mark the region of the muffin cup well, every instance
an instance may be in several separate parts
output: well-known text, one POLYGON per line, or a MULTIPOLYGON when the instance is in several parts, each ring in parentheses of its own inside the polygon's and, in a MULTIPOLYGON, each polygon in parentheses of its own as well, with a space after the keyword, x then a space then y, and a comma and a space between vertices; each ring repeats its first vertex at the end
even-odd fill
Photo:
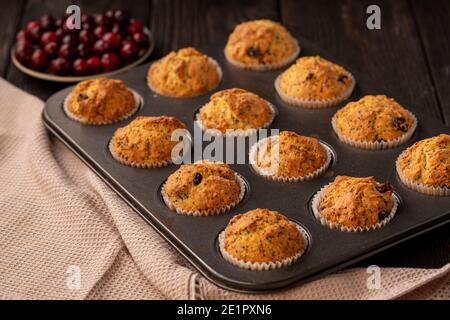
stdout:
POLYGON ((204 133, 208 129, 214 136, 237 137, 246 137, 254 135, 258 132, 259 129, 265 129, 270 127, 275 118, 277 114, 277 110, 273 104, 267 101, 266 101, 272 113, 271 118, 259 128, 253 128, 244 130, 242 129, 230 129, 223 133, 217 129, 211 128, 205 128, 202 121, 200 117, 200 111, 207 105, 205 105, 197 111, 195 123, 204 133))
POLYGON ((396 170, 401 182, 409 188, 417 192, 428 195, 435 196, 450 196, 450 188, 441 187, 435 186, 429 186, 409 180, 403 173, 400 167, 399 162, 401 155, 397 158, 396 163, 396 170))
POLYGON ((311 180, 318 177, 325 172, 328 168, 331 162, 332 158, 332 153, 329 149, 329 147, 322 143, 319 144, 325 149, 327 156, 325 163, 321 167, 310 173, 304 176, 295 177, 285 176, 276 176, 272 174, 269 170, 259 167, 257 163, 257 153, 259 148, 266 148, 265 145, 268 139, 271 139, 275 137, 268 137, 259 141, 252 146, 249 153, 249 160, 250 164, 257 174, 271 180, 281 182, 299 182, 311 180))
POLYGON ((234 66, 244 70, 259 71, 268 71, 272 70, 279 69, 293 62, 301 52, 301 48, 298 43, 297 39, 293 39, 295 42, 296 48, 293 54, 285 59, 277 63, 266 64, 248 65, 233 58, 227 53, 226 49, 224 50, 224 54, 228 62, 234 66))
POLYGON ((196 216, 209 216, 218 215, 226 212, 230 210, 239 204, 243 199, 245 195, 246 191, 246 185, 242 177, 237 173, 235 173, 236 181, 240 187, 240 192, 237 200, 232 203, 225 206, 221 208, 207 210, 197 211, 191 211, 176 207, 171 201, 169 197, 165 191, 165 182, 161 189, 161 194, 164 202, 167 206, 170 209, 181 215, 196 216))
POLYGON ((380 150, 394 148, 404 143, 410 139, 414 133, 417 127, 418 122, 416 117, 410 111, 406 110, 413 120, 411 128, 401 136, 393 140, 389 141, 377 141, 373 142, 369 141, 360 141, 347 138, 337 126, 336 113, 333 117, 331 122, 334 131, 338 137, 340 141, 341 141, 353 147, 362 149, 373 150, 380 150))
POLYGON ((277 92, 283 101, 293 106, 301 107, 311 109, 317 109, 333 107, 342 102, 348 99, 351 95, 354 89, 356 82, 355 78, 351 73, 347 72, 347 76, 351 78, 352 82, 349 88, 341 95, 331 99, 320 100, 304 99, 295 98, 291 97, 284 93, 279 85, 281 74, 276 79, 274 85, 277 92))
POLYGON ((389 215, 384 219, 376 224, 371 226, 359 227, 354 228, 341 225, 337 223, 329 221, 321 215, 320 208, 320 204, 323 198, 325 192, 330 183, 318 191, 314 196, 311 202, 311 207, 314 215, 318 222, 325 226, 329 227, 331 229, 336 229, 345 232, 364 232, 378 229, 388 224, 396 215, 399 203, 397 198, 393 193, 391 198, 393 203, 393 207, 389 215))
POLYGON ((261 263, 245 261, 234 256, 225 251, 225 231, 221 232, 218 237, 219 246, 219 250, 225 260, 234 265, 240 268, 253 271, 265 271, 277 269, 288 266, 294 263, 304 254, 307 249, 309 245, 309 238, 307 233, 302 227, 295 223, 291 222, 295 224, 300 233, 304 240, 305 245, 303 250, 300 250, 298 253, 291 257, 286 258, 280 261, 268 262, 261 263))
POLYGON ((188 98, 199 96, 200 96, 214 90, 214 89, 218 87, 222 80, 223 74, 223 72, 218 62, 214 59, 210 57, 208 57, 208 59, 209 63, 215 66, 218 74, 218 79, 217 84, 213 87, 203 92, 190 96, 173 96, 163 93, 159 91, 153 86, 152 85, 149 79, 147 79, 147 84, 150 89, 151 90, 155 93, 162 96, 179 99, 188 98))
POLYGON ((119 122, 127 119, 137 112, 139 108, 143 103, 143 99, 138 93, 131 89, 128 89, 132 92, 134 99, 135 103, 134 107, 130 112, 115 120, 109 121, 90 121, 82 118, 72 112, 69 107, 69 102, 71 95, 71 93, 64 98, 63 107, 66 115, 71 119, 80 123, 88 125, 107 125, 119 122))

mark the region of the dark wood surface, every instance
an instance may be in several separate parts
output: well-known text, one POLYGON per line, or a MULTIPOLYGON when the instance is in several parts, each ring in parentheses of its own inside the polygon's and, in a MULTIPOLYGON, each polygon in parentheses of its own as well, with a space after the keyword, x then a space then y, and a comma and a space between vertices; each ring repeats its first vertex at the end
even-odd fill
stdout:
MULTIPOLYGON (((413 105, 450 126, 450 2, 446 0, 427 1, 423 0, 370 1, 344 0, 339 1, 275 0, 262 1, 258 0, 245 1, 231 0, 224 1, 144 0, 75 1, 61 0, 8 0, 0 2, 0 19, 3 25, 0 34, 0 74, 6 79, 21 88, 45 100, 53 93, 67 86, 34 79, 23 74, 10 63, 9 54, 15 33, 29 21, 47 13, 61 15, 69 4, 79 4, 83 12, 92 13, 101 12, 108 8, 125 8, 131 11, 134 17, 141 19, 152 31, 156 40, 155 50, 150 59, 158 58, 173 49, 189 45, 199 46, 214 42, 225 42, 228 35, 238 22, 258 18, 269 18, 281 22, 289 29, 312 41, 344 63, 371 76, 374 83, 382 84, 385 93, 394 97, 405 105, 413 105), (366 27, 366 7, 371 4, 380 5, 382 18, 382 30, 369 31, 366 27)), ((437 268, 450 261, 450 224, 397 246, 360 263, 359 267, 374 264, 382 266, 417 267, 437 268)))

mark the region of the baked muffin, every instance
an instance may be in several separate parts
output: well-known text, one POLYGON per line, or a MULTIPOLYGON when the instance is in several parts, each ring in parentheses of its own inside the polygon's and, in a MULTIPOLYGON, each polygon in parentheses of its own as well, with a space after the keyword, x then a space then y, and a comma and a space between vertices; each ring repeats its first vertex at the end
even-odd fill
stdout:
POLYGON ((241 68, 262 71, 280 68, 292 62, 299 54, 300 48, 296 39, 280 24, 271 20, 261 19, 238 24, 230 35, 225 48, 225 56, 230 63, 241 68))
POLYGON ((446 196, 450 195, 450 135, 446 134, 442 134, 437 136, 419 141, 408 148, 400 155, 396 162, 397 171, 402 182, 409 187, 419 192, 431 195, 437 195, 446 196))
POLYGON ((291 66, 278 77, 275 82, 275 87, 282 100, 291 105, 309 108, 319 108, 335 106, 342 101, 347 99, 352 93, 355 83, 354 77, 346 70, 342 67, 324 59, 318 56, 308 56, 297 59, 295 64, 291 66))
POLYGON ((253 146, 250 151, 250 162, 257 173, 272 180, 293 182, 313 179, 325 171, 329 166, 331 159, 331 153, 322 145, 318 139, 312 137, 302 136, 294 132, 288 131, 281 131, 278 136, 274 136, 263 139, 253 146))
POLYGON ((219 214, 228 211, 241 201, 245 193, 245 185, 241 177, 232 170, 227 164, 204 161, 182 165, 179 169, 170 175, 164 185, 161 191, 164 200, 168 207, 180 214, 189 215, 201 215, 205 216, 219 214))
POLYGON ((212 95, 209 102, 201 108, 197 116, 197 123, 202 130, 211 129, 219 130, 223 134, 233 134, 248 135, 261 128, 267 128, 271 123, 275 116, 275 111, 273 106, 265 100, 253 93, 242 89, 234 88, 220 91, 212 95))
POLYGON ((395 147, 409 139, 412 135, 417 125, 417 121, 414 115, 404 108, 393 99, 389 98, 384 95, 368 95, 358 101, 349 103, 341 109, 333 116, 332 123, 333 128, 340 140, 355 147, 367 149, 383 149, 395 147))
POLYGON ((221 79, 221 70, 216 61, 193 48, 182 48, 177 51, 173 51, 161 59, 153 63, 149 69, 147 78, 150 89, 159 94, 172 97, 191 97, 200 95, 216 87, 221 79))
POLYGON ((219 247, 224 258, 228 261, 242 268, 253 270, 267 270, 290 265, 300 257, 307 247, 307 238, 302 229, 291 221, 286 217, 278 212, 259 208, 235 216, 231 219, 226 228, 219 236, 219 247))
POLYGON ((105 78, 95 78, 97 79, 88 80, 78 83, 64 102, 64 108, 67 115, 72 119, 85 124, 96 124, 94 125, 108 124, 123 120, 133 114, 137 109, 139 105, 139 100, 130 89, 128 89, 123 81, 105 78))
POLYGON ((379 183, 372 177, 361 177, 337 176, 334 181, 316 194, 312 202, 312 209, 317 219, 323 224, 333 228, 337 228, 343 231, 366 231, 375 229, 385 225, 392 219, 395 214, 398 205, 396 199, 393 195, 394 187, 389 183, 379 183))
POLYGON ((180 142, 176 141, 172 141, 172 134, 176 129, 184 130, 187 135, 186 125, 174 117, 168 116, 139 116, 126 126, 116 130, 111 140, 109 145, 112 156, 119 162, 123 164, 135 167, 159 167, 172 164, 172 149, 180 142))

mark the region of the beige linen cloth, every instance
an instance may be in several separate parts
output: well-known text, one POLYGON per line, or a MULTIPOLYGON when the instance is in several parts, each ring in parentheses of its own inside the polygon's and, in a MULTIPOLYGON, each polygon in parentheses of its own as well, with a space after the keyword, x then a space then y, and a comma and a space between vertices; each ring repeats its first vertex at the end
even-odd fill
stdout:
POLYGON ((307 284, 268 294, 241 294, 224 290, 212 284, 197 272, 193 268, 74 155, 58 141, 48 134, 41 121, 42 101, 14 87, 0 78, 0 299, 7 299, 356 299, 428 298, 439 299, 450 299, 450 263, 440 269, 381 269, 381 289, 369 290, 366 285, 368 276, 365 269, 353 269, 331 275, 307 284), (71 265, 80 270, 79 289, 69 281, 74 274, 71 265))

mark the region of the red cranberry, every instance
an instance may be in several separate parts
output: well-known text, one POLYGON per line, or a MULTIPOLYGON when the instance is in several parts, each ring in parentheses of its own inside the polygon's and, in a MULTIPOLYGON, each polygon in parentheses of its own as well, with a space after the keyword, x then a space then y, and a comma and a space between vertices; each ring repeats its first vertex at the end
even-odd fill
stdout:
POLYGON ((66 59, 62 58, 56 58, 50 62, 49 72, 53 74, 58 75, 64 76, 69 74, 71 71, 71 66, 69 62, 66 59))
POLYGON ((27 38, 33 42, 37 43, 40 39, 40 35, 42 30, 40 22, 36 21, 32 21, 28 23, 26 27, 26 34, 27 38))
POLYGON ((135 19, 131 19, 129 26, 128 24, 127 30, 129 34, 133 34, 141 32, 143 29, 143 25, 141 21, 135 19))
POLYGON ((94 34, 87 30, 81 30, 79 34, 79 39, 80 43, 82 43, 86 44, 91 45, 95 42, 96 38, 95 38, 94 34))
POLYGON ((75 75, 80 76, 88 75, 90 71, 89 67, 85 59, 78 58, 80 59, 76 59, 73 64, 73 71, 75 75))
POLYGON ((66 59, 70 61, 75 59, 76 58, 78 53, 75 47, 69 44, 65 43, 66 44, 62 44, 59 50, 59 57, 66 59))
POLYGON ((81 26, 82 29, 85 30, 92 32, 95 28, 96 27, 95 23, 83 22, 81 26))
POLYGON ((44 47, 44 51, 47 55, 48 57, 53 58, 57 57, 59 52, 59 47, 57 43, 55 42, 49 42, 51 43, 47 43, 44 47))
POLYGON ((62 39, 62 43, 65 44, 70 44, 72 46, 76 46, 78 44, 79 38, 77 34, 73 33, 69 33, 65 35, 64 35, 62 39))
POLYGON ((48 57, 47 56, 43 50, 39 49, 35 50, 31 56, 30 65, 33 69, 43 71, 41 70, 45 70, 48 67, 49 63, 48 57))
POLYGON ((106 53, 102 55, 101 59, 102 65, 105 71, 109 72, 117 69, 120 67, 120 60, 118 56, 114 53, 106 53))
POLYGON ((87 23, 94 24, 95 22, 94 18, 92 18, 94 17, 88 14, 84 13, 81 16, 81 22, 83 23, 87 23))
POLYGON ((122 25, 127 25, 130 19, 130 14, 128 11, 124 10, 116 10, 114 14, 114 18, 116 22, 120 23, 122 25))
POLYGON ((125 30, 120 24, 116 23, 114 23, 112 28, 111 31, 113 33, 120 35, 121 38, 124 38, 127 34, 125 30))
POLYGON ((108 32, 107 28, 103 26, 97 26, 94 30, 94 35, 99 39, 101 39, 105 33, 106 34, 108 32))
POLYGON ((113 19, 114 17, 114 15, 115 11, 111 9, 109 11, 108 9, 105 13, 105 16, 110 19, 113 19))
POLYGON ((30 62, 31 56, 33 52, 33 50, 30 42, 26 40, 22 40, 18 42, 17 42, 15 46, 15 56, 18 61, 22 64, 27 66, 30 62))
POLYGON ((55 26, 58 28, 62 28, 63 22, 66 20, 64 19, 57 19, 55 22, 55 26))
POLYGON ((108 50, 108 46, 106 44, 103 40, 98 40, 94 43, 93 47, 94 53, 99 56, 100 56, 108 50))
POLYGON ((58 41, 58 37, 56 33, 57 32, 50 31, 48 31, 44 33, 43 34, 41 37, 41 42, 42 46, 44 46, 49 43, 53 42, 57 42, 58 41))
POLYGON ((57 35, 58 39, 62 39, 64 35, 64 31, 60 28, 58 28, 57 30, 56 28, 55 34, 57 35))
POLYGON ((120 50, 120 53, 123 58, 130 61, 134 60, 137 58, 139 49, 135 42, 133 41, 124 41, 124 42, 120 50))
POLYGON ((138 32, 138 33, 133 34, 133 39, 137 44, 138 46, 143 47, 147 47, 149 43, 149 39, 147 35, 146 34, 142 32, 138 32))
POLYGON ((86 61, 91 72, 91 73, 95 74, 99 74, 100 73, 102 69, 102 65, 101 60, 97 57, 92 57, 88 59, 86 61))
POLYGON ((25 31, 23 30, 19 31, 16 35, 16 42, 23 40, 27 40, 25 31))
POLYGON ((54 31, 56 28, 56 21, 54 17, 50 15, 46 14, 47 15, 43 15, 40 19, 40 22, 43 30, 48 31, 54 31))
POLYGON ((106 16, 101 14, 97 14, 95 17, 95 23, 98 25, 103 26, 109 29, 110 28, 112 24, 112 20, 106 16))
POLYGON ((121 39, 120 35, 117 34, 112 32, 109 32, 104 35, 103 35, 102 39, 109 47, 114 48, 114 49, 119 47, 121 43, 121 39))
POLYGON ((78 52, 80 57, 85 58, 92 55, 93 52, 92 47, 87 44, 83 43, 80 43, 77 48, 78 52))

